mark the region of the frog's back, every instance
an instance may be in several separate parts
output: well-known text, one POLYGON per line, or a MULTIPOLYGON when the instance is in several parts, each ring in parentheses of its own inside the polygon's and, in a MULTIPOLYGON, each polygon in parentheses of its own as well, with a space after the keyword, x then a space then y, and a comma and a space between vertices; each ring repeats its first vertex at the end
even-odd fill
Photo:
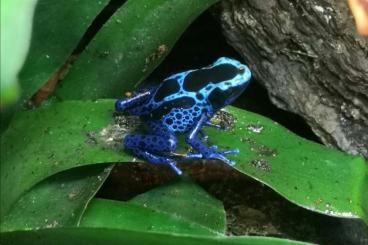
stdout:
POLYGON ((218 98, 211 96, 212 91, 216 90, 218 83, 232 79, 237 73, 236 68, 230 65, 220 65, 222 66, 207 67, 196 70, 191 70, 173 75, 164 80, 153 93, 153 95, 146 105, 148 113, 143 116, 146 121, 154 121, 159 120, 161 124, 173 131, 178 132, 184 132, 191 128, 196 121, 198 120, 202 113, 208 113, 213 114, 215 110, 222 108, 222 104, 217 103, 216 107, 212 107, 218 102, 218 98))
POLYGON ((174 132, 184 132, 188 130, 198 116, 200 116, 201 109, 200 107, 207 103, 202 99, 202 103, 199 103, 198 99, 196 99, 196 93, 186 91, 183 87, 183 85, 186 75, 193 71, 188 71, 179 73, 165 79, 157 88, 153 93, 153 95, 145 105, 147 113, 142 116, 145 121, 156 121, 170 130, 174 132))

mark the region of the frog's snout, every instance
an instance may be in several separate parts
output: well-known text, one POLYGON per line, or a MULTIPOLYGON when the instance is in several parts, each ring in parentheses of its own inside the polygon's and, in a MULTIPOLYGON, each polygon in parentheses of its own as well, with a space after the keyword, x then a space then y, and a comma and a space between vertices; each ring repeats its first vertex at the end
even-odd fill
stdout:
POLYGON ((238 68, 240 72, 241 70, 243 74, 243 79, 248 82, 251 78, 252 75, 250 69, 245 65, 243 65, 238 68))

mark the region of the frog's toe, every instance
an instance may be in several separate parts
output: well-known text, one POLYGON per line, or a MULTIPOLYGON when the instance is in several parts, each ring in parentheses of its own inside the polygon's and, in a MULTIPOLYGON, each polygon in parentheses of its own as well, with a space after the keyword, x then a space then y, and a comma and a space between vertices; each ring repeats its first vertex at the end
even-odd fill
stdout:
POLYGON ((229 159, 223 155, 222 154, 220 158, 217 158, 223 161, 228 165, 231 166, 233 166, 237 163, 234 161, 229 159))
POLYGON ((203 158, 203 155, 200 153, 189 153, 185 155, 182 159, 183 160, 194 160, 203 158))
POLYGON ((200 131, 201 139, 201 140, 205 142, 208 141, 208 135, 202 130, 200 131))
POLYGON ((203 134, 202 139, 205 143, 206 142, 208 141, 208 135, 207 134, 203 134))
POLYGON ((240 152, 241 151, 237 148, 233 149, 231 149, 222 151, 222 154, 239 154, 240 152))
POLYGON ((236 162, 232 160, 229 160, 228 158, 228 162, 225 162, 230 166, 235 166, 236 164, 236 162))
POLYGON ((222 152, 214 152, 204 158, 209 159, 217 159, 222 161, 231 166, 234 166, 235 165, 235 161, 229 159, 225 156, 224 155, 222 152))
POLYGON ((182 175, 182 173, 181 169, 176 166, 176 162, 175 161, 171 161, 166 164, 178 175, 182 175))

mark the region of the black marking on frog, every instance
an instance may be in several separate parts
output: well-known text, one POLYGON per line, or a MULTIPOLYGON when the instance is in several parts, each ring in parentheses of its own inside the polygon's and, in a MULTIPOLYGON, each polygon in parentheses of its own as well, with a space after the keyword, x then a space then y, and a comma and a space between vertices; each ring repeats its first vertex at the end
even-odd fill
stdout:
POLYGON ((146 120, 159 120, 165 116, 166 115, 170 114, 173 109, 174 115, 174 117, 176 113, 183 113, 179 111, 174 112, 173 108, 176 108, 185 109, 193 107, 195 105, 195 101, 193 98, 187 97, 179 97, 179 98, 167 101, 163 103, 146 116, 143 118, 146 120))
POLYGON ((201 69, 187 71, 175 74, 169 77, 160 84, 148 88, 141 92, 134 93, 132 97, 116 101, 115 106, 116 110, 125 111, 133 115, 140 116, 143 120, 148 129, 145 134, 130 134, 125 137, 123 142, 127 149, 131 150, 135 155, 155 164, 165 164, 171 167, 176 173, 181 174, 181 170, 176 167, 176 160, 169 155, 174 152, 176 148, 176 133, 186 133, 186 142, 196 151, 192 154, 188 154, 181 160, 200 159, 219 159, 230 165, 235 163, 224 155, 240 153, 238 149, 220 151, 215 147, 209 147, 204 144, 198 136, 202 131, 203 126, 211 126, 210 120, 217 111, 229 104, 245 89, 249 82, 251 75, 248 67, 233 59, 222 57, 217 60, 211 65, 201 69), (157 136, 158 141, 152 140, 157 136))
POLYGON ((156 102, 160 102, 161 101, 166 97, 173 94, 177 93, 180 89, 180 85, 178 84, 177 80, 173 79, 168 79, 170 80, 165 80, 162 85, 158 88, 154 97, 154 99, 156 102))
POLYGON ((210 83, 219 83, 224 81, 233 79, 238 73, 238 69, 234 66, 229 64, 220 65, 213 67, 200 69, 189 73, 184 82, 183 87, 186 91, 195 92, 202 88, 206 87, 210 83))

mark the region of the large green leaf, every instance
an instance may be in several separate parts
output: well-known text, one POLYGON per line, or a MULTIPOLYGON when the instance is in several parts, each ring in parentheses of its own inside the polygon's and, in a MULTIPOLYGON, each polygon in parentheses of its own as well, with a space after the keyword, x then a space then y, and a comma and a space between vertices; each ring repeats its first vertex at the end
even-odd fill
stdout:
MULTIPOLYGON (((67 102, 30 111, 19 112, 13 119, 11 125, 3 134, 1 138, 1 162, 0 169, 1 183, 0 188, 1 192, 1 215, 3 216, 20 196, 24 192, 40 181, 58 172, 81 165, 96 163, 132 161, 133 157, 124 153, 120 150, 110 148, 109 143, 110 136, 99 137, 104 133, 108 134, 111 127, 113 106, 112 101, 96 102, 67 102), (99 132, 104 128, 105 132, 99 132)), ((111 133, 118 133, 122 137, 125 127, 116 129, 112 127, 111 133)))
MULTIPOLYGON (((348 155, 298 137, 272 121, 261 116, 235 108, 229 107, 229 111, 235 115, 237 119, 233 130, 221 132, 213 129, 208 129, 210 142, 226 148, 240 147, 241 153, 233 158, 237 160, 236 168, 245 173, 265 183, 291 201, 306 208, 327 214, 342 217, 367 217, 367 165, 362 158, 348 155)), ((92 132, 106 132, 109 128, 114 100, 105 100, 93 102, 64 102, 45 108, 18 114, 10 128, 3 135, 1 139, 1 208, 4 213, 21 194, 38 182, 55 173, 75 166, 100 162, 131 161, 132 157, 116 149, 112 149, 99 142, 88 143, 91 139, 85 135, 92 132)), ((110 140, 116 136, 120 136, 124 133, 118 131, 105 139, 110 140)))
POLYGON ((111 167, 104 165, 97 165, 92 167, 82 167, 67 171, 62 172, 48 178, 35 186, 29 191, 21 197, 19 201, 13 206, 11 210, 1 222, 1 231, 24 230, 61 227, 78 225, 81 217, 87 204, 102 184, 110 172, 111 167))
POLYGON ((81 222, 81 226, 88 227, 115 228, 131 230, 182 234, 203 235, 224 235, 226 227, 225 220, 225 213, 222 203, 208 195, 204 190, 197 185, 188 181, 178 181, 168 185, 154 189, 148 192, 142 194, 127 202, 123 202, 99 199, 92 200, 86 211, 81 222))
POLYGON ((367 200, 368 192, 368 165, 362 157, 348 155, 344 153, 304 139, 295 135, 275 122, 256 114, 232 107, 228 107, 228 111, 236 117, 236 124, 233 130, 219 134, 217 130, 208 129, 210 142, 226 147, 231 148, 236 147, 240 149, 240 154, 233 157, 237 162, 235 168, 244 173, 266 184, 292 202, 311 210, 338 217, 362 217, 368 223, 368 204, 367 200))
POLYGON ((165 212, 178 217, 182 217, 192 223, 201 225, 219 233, 225 233, 226 226, 225 221, 225 213, 220 202, 214 199, 201 188, 191 183, 184 182, 180 182, 176 184, 154 189, 147 194, 142 194, 129 201, 131 203, 137 204, 147 208, 161 212, 165 212))
POLYGON ((237 244, 248 245, 294 245, 302 244, 306 245, 311 243, 306 243, 289 240, 266 237, 258 237, 254 236, 250 237, 219 237, 183 235, 160 233, 152 232, 132 231, 120 229, 92 228, 86 228, 80 227, 78 228, 66 228, 44 229, 29 231, 24 231, 8 232, 1 234, 1 242, 4 244, 35 244, 39 245, 46 244, 62 245, 67 244, 87 244, 92 245, 103 244, 126 244, 133 245, 150 244, 161 245, 165 244, 172 245, 191 245, 195 244, 208 245, 233 245, 237 244))
POLYGON ((57 96, 63 99, 94 99, 120 97, 127 88, 132 88, 139 81, 145 78, 163 59, 169 52, 182 33, 197 16, 218 0, 145 0, 128 0, 110 19, 98 33, 70 70, 67 77, 61 82, 55 92, 57 96))
POLYGON ((162 213, 134 204, 116 201, 108 200, 94 199, 90 204, 82 220, 81 227, 112 228, 150 232, 158 232, 179 234, 206 235, 210 235, 214 234, 212 231, 195 223, 187 222, 189 221, 178 217, 176 217, 168 213, 162 213))
POLYGON ((91 1, 85 0, 70 0, 66 1, 50 0, 39 0, 34 15, 34 25, 31 42, 30 51, 20 75, 20 80, 22 91, 22 99, 29 99, 51 76, 66 60, 70 55, 93 20, 96 16, 105 6, 108 0, 91 1))
POLYGON ((0 104, 2 108, 11 103, 15 102, 19 95, 18 74, 26 58, 31 38, 32 24, 33 14, 37 0, 3 0, 1 3, 1 72, 0 104))

